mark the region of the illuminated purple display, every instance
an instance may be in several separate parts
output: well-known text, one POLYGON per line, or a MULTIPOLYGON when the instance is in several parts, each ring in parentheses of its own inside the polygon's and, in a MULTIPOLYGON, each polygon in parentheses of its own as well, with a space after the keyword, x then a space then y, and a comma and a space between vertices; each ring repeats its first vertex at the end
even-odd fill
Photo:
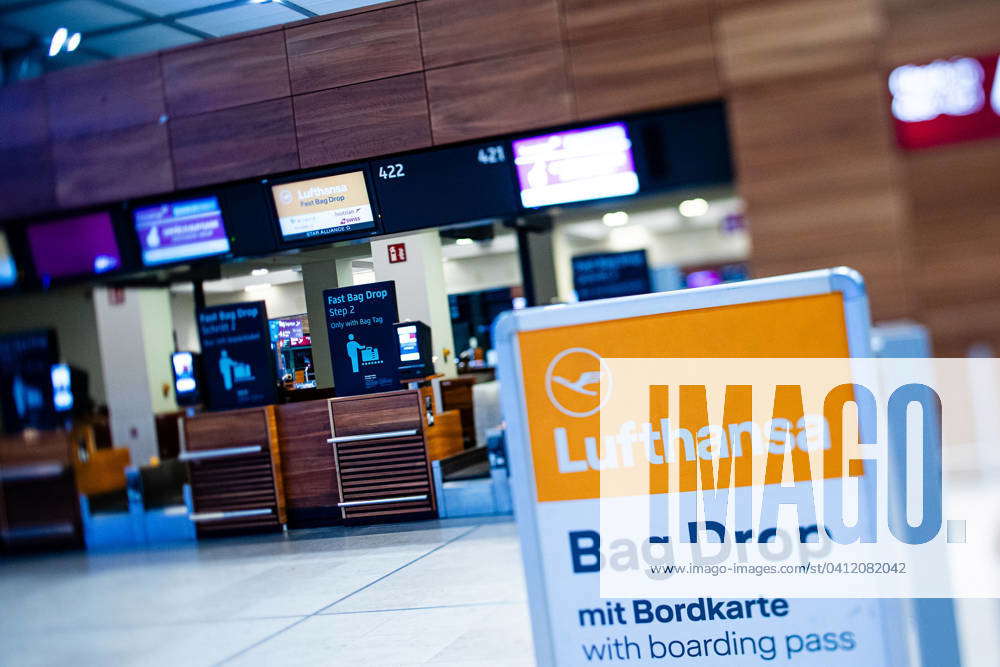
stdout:
POLYGON ((148 266, 170 263, 227 253, 230 247, 218 200, 215 196, 168 203, 136 209, 133 214, 135 226, 142 250, 143 263, 148 266))
POLYGON ((73 218, 36 224, 28 227, 27 236, 36 272, 40 280, 46 285, 54 279, 105 273, 117 269, 122 262, 114 232, 111 217, 106 211, 73 218))
POLYGON ((628 132, 624 122, 602 125, 521 139, 513 141, 513 151, 521 192, 522 205, 529 208, 635 194, 639 188, 628 132))

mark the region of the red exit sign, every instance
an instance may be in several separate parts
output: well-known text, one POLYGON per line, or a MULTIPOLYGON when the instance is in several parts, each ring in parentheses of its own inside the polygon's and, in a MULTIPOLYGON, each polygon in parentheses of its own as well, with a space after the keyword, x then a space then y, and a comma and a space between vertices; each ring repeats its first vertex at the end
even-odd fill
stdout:
POLYGON ((888 83, 892 99, 891 109, 898 143, 904 149, 911 150, 1000 136, 1000 53, 983 56, 941 59, 922 65, 904 65, 891 72, 888 83))
POLYGON ((389 263, 395 263, 406 262, 407 260, 406 248, 405 243, 398 243, 396 244, 391 244, 387 246, 389 263))

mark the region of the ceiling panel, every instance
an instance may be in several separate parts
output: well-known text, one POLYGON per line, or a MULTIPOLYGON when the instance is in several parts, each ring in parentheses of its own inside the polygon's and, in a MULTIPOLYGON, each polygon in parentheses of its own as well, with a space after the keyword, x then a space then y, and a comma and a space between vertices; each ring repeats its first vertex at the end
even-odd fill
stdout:
POLYGON ((30 45, 34 38, 31 34, 25 33, 18 30, 11 30, 6 28, 0 24, 0 50, 24 48, 30 45))
POLYGON ((319 14, 326 14, 338 12, 381 3, 385 0, 294 0, 295 4, 319 14))
POLYGON ((164 25, 150 25, 144 27, 113 33, 103 36, 85 40, 86 46, 116 57, 124 57, 173 47, 194 42, 201 40, 197 37, 164 25))
POLYGON ((211 5, 218 4, 223 0, 121 0, 128 4, 156 15, 162 16, 204 7, 211 5))
POLYGON ((132 22, 140 19, 136 14, 120 10, 100 3, 95 0, 66 0, 0 15, 0 20, 4 23, 28 30, 42 36, 50 35, 62 25, 72 32, 86 32, 132 22))
POLYGON ((220 36, 243 32, 303 19, 303 15, 277 3, 251 4, 182 19, 177 22, 213 35, 220 36))

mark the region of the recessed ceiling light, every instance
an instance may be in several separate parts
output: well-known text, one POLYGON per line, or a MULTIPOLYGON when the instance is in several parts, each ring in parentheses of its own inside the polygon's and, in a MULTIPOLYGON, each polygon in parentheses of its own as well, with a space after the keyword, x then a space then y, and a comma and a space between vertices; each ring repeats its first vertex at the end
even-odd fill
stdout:
POLYGON ((456 245, 464 246, 468 245, 472 245, 474 243, 473 239, 469 238, 460 238, 456 240, 456 245))
POLYGON ((704 198, 695 198, 681 202, 678 207, 679 212, 686 217, 698 217, 707 213, 709 209, 709 204, 704 198))
POLYGON ((251 271, 251 276, 261 276, 269 274, 269 269, 265 268, 256 268, 251 271))
POLYGON ((75 51, 80 44, 82 37, 81 33, 77 32, 71 35, 68 39, 66 43, 66 49, 69 53, 75 51))
POLYGON ((48 54, 51 58, 57 55, 65 44, 68 37, 68 30, 64 27, 60 27, 55 32, 51 40, 48 54))
POLYGON ((629 216, 627 212, 623 211, 618 211, 614 212, 610 212, 605 214, 602 219, 604 224, 609 227, 620 227, 626 225, 629 220, 629 216))

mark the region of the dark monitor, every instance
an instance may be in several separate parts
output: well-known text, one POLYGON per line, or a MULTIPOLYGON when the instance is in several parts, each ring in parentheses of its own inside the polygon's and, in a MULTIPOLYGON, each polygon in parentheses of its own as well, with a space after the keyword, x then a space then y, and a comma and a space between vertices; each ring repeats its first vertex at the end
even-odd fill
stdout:
POLYGON ((47 286, 55 280, 108 273, 121 268, 122 260, 110 213, 104 211, 70 218, 33 223, 27 227, 26 235, 36 274, 43 285, 47 286))
POLYGON ((179 351, 171 354, 171 365, 173 373, 176 404, 182 406, 193 406, 201 403, 199 375, 199 354, 188 351, 179 351))
POLYGON ((611 298, 649 293, 652 289, 647 258, 645 249, 615 253, 604 253, 576 256, 572 258, 573 284, 579 301, 607 298, 611 298))
POLYGON ((0 409, 2 413, 4 429, 11 434, 28 428, 47 429, 54 428, 58 421, 53 399, 52 367, 58 363, 58 347, 55 330, 50 329, 39 329, 13 333, 0 336, 0 409))
POLYGON ((732 184, 734 176, 726 112, 723 102, 711 102, 667 111, 634 119, 627 123, 634 142, 635 161, 643 192, 660 192, 732 184))
POLYGON ((431 336, 431 328, 423 322, 417 321, 398 322, 394 325, 398 341, 400 362, 399 369, 399 375, 402 380, 426 377, 434 374, 433 351, 431 336))
POLYGON ((438 149, 373 161, 372 174, 379 202, 384 230, 388 234, 491 218, 515 216, 519 213, 517 193, 509 163, 509 147, 504 140, 438 149))

